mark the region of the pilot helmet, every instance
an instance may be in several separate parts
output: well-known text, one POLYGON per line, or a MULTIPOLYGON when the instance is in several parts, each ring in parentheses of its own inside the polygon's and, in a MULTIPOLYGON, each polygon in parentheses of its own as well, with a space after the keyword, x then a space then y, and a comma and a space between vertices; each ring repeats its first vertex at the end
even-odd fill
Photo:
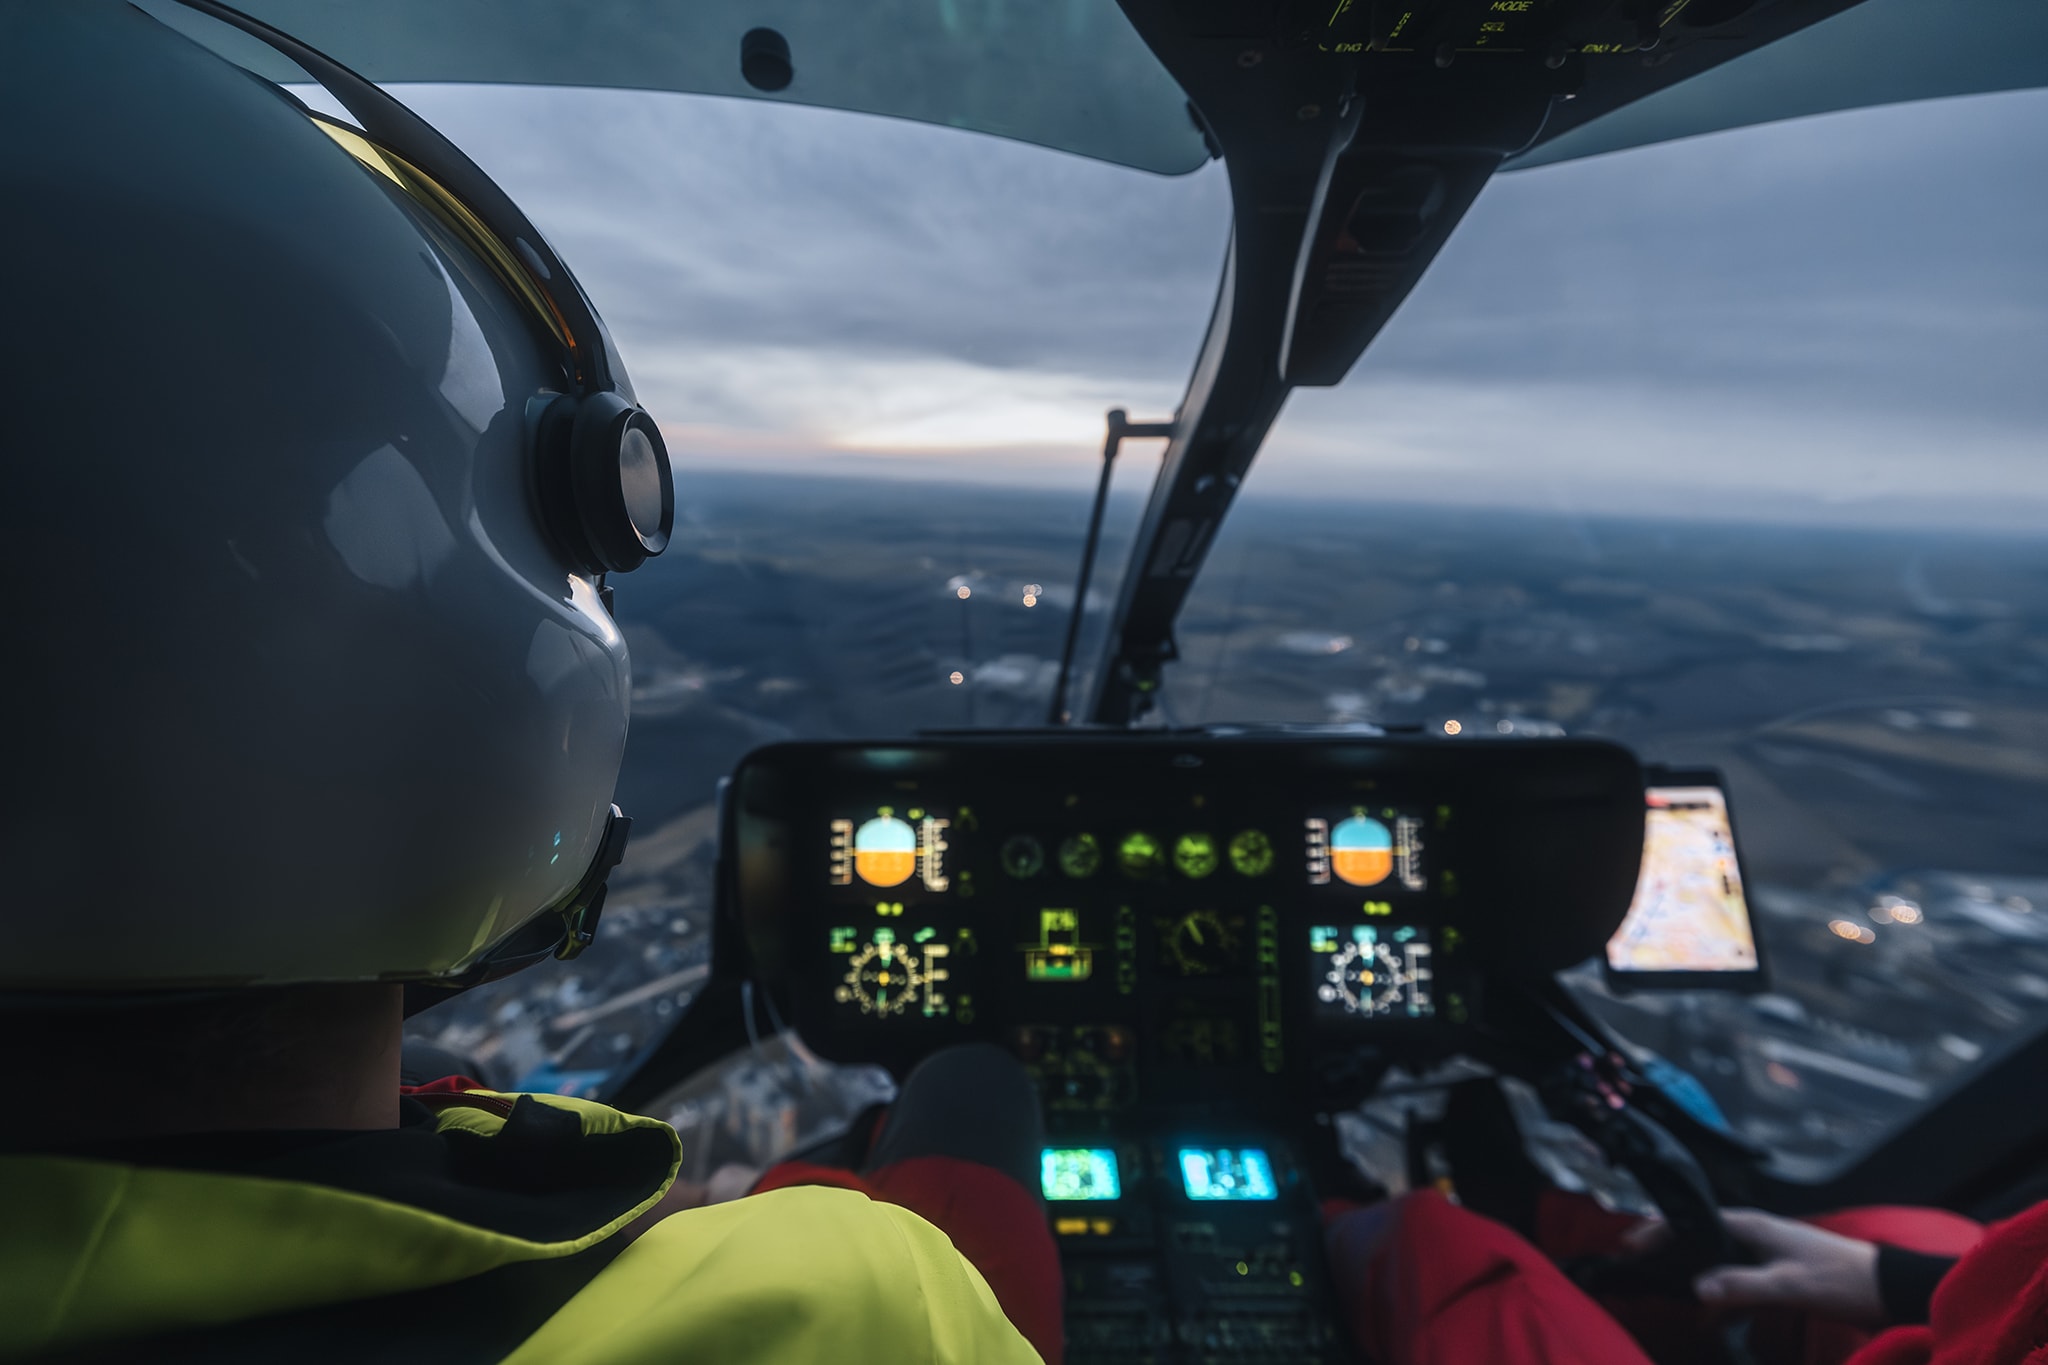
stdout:
POLYGON ((161 990, 311 982, 470 982, 586 943, 626 827, 612 803, 629 717, 628 657, 604 580, 662 550, 673 523, 673 479, 659 430, 637 403, 590 304, 546 242, 477 167, 389 97, 319 54, 215 4, 10 6, 0 25, 9 74, 0 84, 0 258, 8 262, 9 325, 0 346, 9 383, 0 540, 18 611, 8 658, 6 792, 0 827, 0 994, 161 990), (224 53, 260 41, 333 92, 351 117, 327 118, 224 53))

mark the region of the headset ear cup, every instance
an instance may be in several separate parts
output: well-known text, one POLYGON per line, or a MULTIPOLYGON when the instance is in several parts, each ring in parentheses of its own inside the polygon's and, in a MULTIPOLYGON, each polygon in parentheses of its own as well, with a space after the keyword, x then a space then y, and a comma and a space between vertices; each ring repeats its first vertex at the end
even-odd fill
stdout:
POLYGON ((600 575, 608 569, 591 543, 578 510, 574 474, 574 426, 580 403, 576 396, 567 394, 556 396, 542 412, 535 430, 534 491, 540 517, 550 537, 579 571, 600 575))
POLYGON ((537 490, 544 520, 569 557, 588 572, 628 572, 666 548, 674 527, 674 478, 658 427, 647 413, 611 390, 577 399, 569 395, 556 399, 543 414, 537 435, 537 490))
POLYGON ((579 402, 573 427, 571 471, 577 510, 591 549, 609 571, 628 572, 665 549, 673 526, 674 505, 673 478, 658 428, 645 412, 613 390, 588 395, 579 402))
POLYGON ((660 555, 667 547, 673 532, 675 512, 674 474, 659 427, 645 410, 635 407, 618 428, 615 487, 624 519, 643 559, 660 555))

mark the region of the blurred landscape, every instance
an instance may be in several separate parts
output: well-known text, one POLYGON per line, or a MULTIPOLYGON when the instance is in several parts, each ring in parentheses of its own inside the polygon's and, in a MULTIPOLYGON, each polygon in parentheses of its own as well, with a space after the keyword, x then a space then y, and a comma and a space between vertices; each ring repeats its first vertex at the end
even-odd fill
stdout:
MULTIPOLYGON (((1485 733, 1606 735, 1632 745, 1646 760, 1719 766, 1728 776, 1774 988, 1758 996, 1690 991, 1612 998, 1592 970, 1573 973, 1573 986, 1626 1035, 1698 1077, 1733 1126, 1770 1147, 1790 1173, 1814 1174, 1852 1157, 1969 1072, 2048 1021, 2048 733, 2048 544, 2037 538, 1904 529, 1758 526, 1246 497, 1220 538, 1184 616, 1161 717, 1166 723, 1361 722, 1485 733)), ((572 964, 539 967, 418 1016, 412 1034, 473 1056, 491 1084, 589 1094, 660 1038, 706 977, 716 783, 749 748, 781 738, 895 736, 927 728, 1042 724, 1073 592, 1089 489, 1060 494, 909 482, 686 472, 676 540, 666 556, 618 583, 618 614, 634 653, 634 721, 619 798, 637 826, 596 946, 572 964)), ((886 1092, 887 1079, 825 1068, 784 1037, 672 1098, 670 1112, 703 1130, 697 1162, 772 1158, 886 1092)), ((1137 504, 1117 501, 1089 607, 1097 627, 1113 594, 1137 504)))

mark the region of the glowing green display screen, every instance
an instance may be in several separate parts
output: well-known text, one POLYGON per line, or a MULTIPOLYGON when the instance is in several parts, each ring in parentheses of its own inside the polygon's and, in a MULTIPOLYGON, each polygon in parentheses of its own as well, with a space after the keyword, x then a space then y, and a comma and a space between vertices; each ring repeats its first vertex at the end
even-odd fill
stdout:
POLYGON ((1266 1153, 1259 1149, 1218 1149, 1184 1148, 1177 1153, 1186 1194, 1191 1200, 1240 1201, 1268 1201, 1277 1199, 1278 1194, 1272 1166, 1266 1153))
POLYGON ((1090 1201, 1119 1199, 1121 1193, 1118 1165, 1113 1150, 1093 1148, 1047 1148, 1042 1150, 1041 1167, 1041 1184, 1043 1196, 1049 1201, 1090 1201))

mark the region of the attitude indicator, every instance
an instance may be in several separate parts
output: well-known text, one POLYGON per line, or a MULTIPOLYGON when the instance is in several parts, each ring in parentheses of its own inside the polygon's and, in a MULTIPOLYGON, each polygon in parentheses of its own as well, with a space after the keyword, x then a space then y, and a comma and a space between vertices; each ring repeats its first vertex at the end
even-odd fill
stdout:
POLYGON ((926 891, 945 892, 951 884, 944 865, 950 821, 917 808, 902 816, 886 805, 862 823, 849 819, 831 820, 829 882, 836 886, 851 885, 856 878, 867 885, 885 888, 901 885, 916 875, 926 891))
POLYGON ((1355 806, 1342 819, 1307 818, 1304 828, 1307 881, 1312 885, 1340 884, 1356 887, 1375 887, 1395 877, 1404 890, 1422 892, 1429 887, 1424 862, 1423 819, 1389 808, 1371 810, 1355 806))
POLYGON ((1338 823, 1329 835, 1331 868, 1337 878, 1353 886, 1372 886, 1384 881, 1393 871, 1393 839, 1387 825, 1360 812, 1338 823))

